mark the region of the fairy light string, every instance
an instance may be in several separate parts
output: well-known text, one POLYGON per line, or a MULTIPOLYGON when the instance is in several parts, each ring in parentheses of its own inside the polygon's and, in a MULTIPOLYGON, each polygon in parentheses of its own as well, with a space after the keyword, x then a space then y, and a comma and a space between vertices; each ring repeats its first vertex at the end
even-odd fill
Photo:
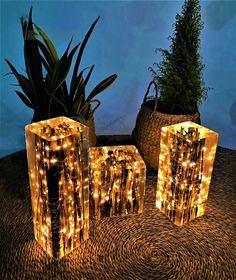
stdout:
POLYGON ((179 226, 184 224, 193 219, 204 214, 206 205, 211 177, 218 138, 218 134, 204 127, 191 122, 184 122, 184 123, 163 127, 161 133, 161 137, 158 178, 156 197, 156 206, 175 224, 179 226))
POLYGON ((79 246, 82 241, 88 238, 89 215, 88 190, 88 167, 87 162, 88 140, 88 128, 66 117, 59 117, 26 126, 26 138, 27 154, 30 182, 34 229, 35 237, 42 247, 46 251, 52 256, 59 258, 70 252, 75 248, 79 246))
POLYGON ((90 179, 90 202, 92 215, 98 220, 104 217, 110 217, 116 215, 122 215, 142 213, 145 188, 146 172, 146 167, 135 146, 106 146, 108 147, 89 148, 89 155, 90 179))

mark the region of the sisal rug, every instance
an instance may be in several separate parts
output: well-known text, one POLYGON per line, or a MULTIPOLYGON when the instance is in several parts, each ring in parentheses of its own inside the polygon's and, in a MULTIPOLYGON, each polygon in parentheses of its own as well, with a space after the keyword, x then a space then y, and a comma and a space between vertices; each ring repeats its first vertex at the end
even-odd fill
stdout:
POLYGON ((90 221, 90 238, 71 253, 58 261, 50 257, 45 253, 34 239, 31 215, 31 205, 25 151, 15 153, 0 160, 1 183, 0 181, 0 280, 47 279, 75 279, 88 280, 92 279, 113 280, 128 279, 132 280, 159 279, 187 279, 236 279, 236 151, 226 149, 218 147, 207 205, 206 214, 196 219, 183 227, 178 227, 172 224, 155 206, 156 174, 148 172, 147 178, 145 202, 143 215, 107 218, 99 222, 90 221))

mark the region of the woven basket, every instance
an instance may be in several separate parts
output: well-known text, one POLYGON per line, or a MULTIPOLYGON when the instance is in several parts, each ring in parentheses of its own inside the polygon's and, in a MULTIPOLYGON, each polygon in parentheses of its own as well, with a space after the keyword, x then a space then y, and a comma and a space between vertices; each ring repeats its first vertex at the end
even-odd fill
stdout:
POLYGON ((85 125, 89 127, 89 146, 91 147, 95 146, 97 141, 95 129, 94 119, 93 116, 85 122, 85 125))
POLYGON ((92 103, 97 103, 95 107, 93 108, 91 112, 90 117, 88 120, 86 120, 84 124, 89 127, 89 146, 91 147, 96 146, 97 139, 95 129, 94 116, 93 118, 95 110, 99 107, 101 103, 100 102, 99 100, 95 99, 90 102, 92 103))
POLYGON ((160 140, 161 127, 187 121, 192 121, 196 123, 200 123, 200 116, 199 111, 192 115, 177 115, 165 114, 157 111, 158 94, 156 82, 152 81, 149 85, 146 93, 144 97, 143 103, 137 117, 136 124, 132 134, 134 141, 148 168, 152 169, 157 171, 159 162, 160 140), (152 84, 154 85, 155 89, 155 98, 153 99, 148 98, 149 91, 152 84), (153 109, 149 108, 152 107, 153 109))
POLYGON ((86 120, 84 124, 89 127, 89 146, 91 147, 96 146, 97 139, 95 129, 94 116, 93 118, 95 110, 99 107, 101 103, 100 102, 99 100, 95 99, 90 102, 92 103, 97 103, 95 107, 93 108, 91 112, 90 117, 88 120, 86 120))

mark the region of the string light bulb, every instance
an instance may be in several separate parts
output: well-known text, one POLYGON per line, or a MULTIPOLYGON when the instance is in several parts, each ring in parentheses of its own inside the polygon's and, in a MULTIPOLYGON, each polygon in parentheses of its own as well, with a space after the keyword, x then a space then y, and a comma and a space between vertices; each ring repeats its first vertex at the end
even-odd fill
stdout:
POLYGON ((161 128, 161 135, 159 164, 157 190, 156 195, 156 207, 160 209, 173 223, 179 226, 184 224, 193 219, 204 214, 206 205, 216 149, 218 138, 218 133, 192 122, 185 122, 161 128))
POLYGON ((89 143, 88 142, 88 128, 85 126, 66 117, 59 117, 31 124, 26 126, 26 145, 31 194, 34 229, 35 238, 47 253, 53 257, 60 258, 69 253, 75 248, 79 246, 82 241, 88 239, 89 211, 89 205, 87 202, 89 198, 88 189, 88 159, 87 159, 89 143))
POLYGON ((138 214, 142 213, 145 188, 146 170, 145 164, 138 152, 135 146, 110 146, 108 147, 94 147, 89 149, 90 184, 90 201, 93 214, 98 220, 104 217, 110 217, 116 215, 138 214))

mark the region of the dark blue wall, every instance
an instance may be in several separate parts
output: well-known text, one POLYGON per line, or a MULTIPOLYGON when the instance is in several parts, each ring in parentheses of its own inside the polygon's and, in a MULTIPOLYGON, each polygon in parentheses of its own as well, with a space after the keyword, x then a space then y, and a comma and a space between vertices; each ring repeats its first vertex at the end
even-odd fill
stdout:
MULTIPOLYGON (((14 93, 14 87, 9 84, 17 83, 12 76, 3 77, 9 70, 4 60, 6 56, 19 70, 24 68, 23 45, 20 24, 20 17, 27 14, 31 4, 33 8, 33 20, 46 31, 55 44, 61 55, 72 35, 74 36, 74 43, 81 40, 91 24, 99 14, 101 17, 89 41, 83 60, 83 67, 95 65, 94 73, 88 90, 106 76, 116 72, 119 76, 114 85, 100 95, 102 105, 95 114, 97 134, 126 134, 131 133, 148 83, 152 77, 147 68, 162 58, 154 52, 157 47, 167 48, 170 42, 166 38, 171 35, 176 13, 181 11, 182 1, 30 1, 1 1, 1 129, 0 156, 4 155, 24 148, 24 126, 31 121, 32 111, 26 108, 14 93)), ((201 39, 201 55, 205 64, 204 78, 206 85, 214 88, 200 108, 202 124, 220 133, 219 145, 236 149, 236 29, 236 1, 202 1, 202 17, 205 23, 201 39)))

